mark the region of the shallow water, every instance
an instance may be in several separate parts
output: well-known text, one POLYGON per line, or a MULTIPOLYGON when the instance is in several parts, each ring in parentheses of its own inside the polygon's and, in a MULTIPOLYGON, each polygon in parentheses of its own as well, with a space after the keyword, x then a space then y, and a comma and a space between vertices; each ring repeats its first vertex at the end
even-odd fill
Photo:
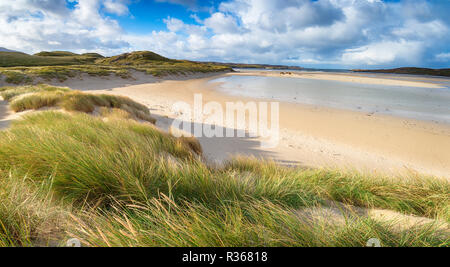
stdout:
POLYGON ((448 83, 442 83, 447 88, 423 88, 399 86, 393 86, 366 84, 298 78, 250 76, 228 76, 209 81, 213 83, 219 83, 218 90, 225 93, 233 95, 267 99, 274 101, 293 102, 328 107, 352 110, 370 113, 378 113, 423 120, 450 123, 450 89, 448 83))

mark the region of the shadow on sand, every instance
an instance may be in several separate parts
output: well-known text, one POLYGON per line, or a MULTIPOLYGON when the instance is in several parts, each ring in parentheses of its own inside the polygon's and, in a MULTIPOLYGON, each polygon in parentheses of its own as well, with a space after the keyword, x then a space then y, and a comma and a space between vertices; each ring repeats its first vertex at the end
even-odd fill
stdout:
POLYGON ((2 130, 8 127, 12 120, 6 119, 8 115, 9 111, 8 102, 6 101, 0 100, 0 130, 2 130))
MULTIPOLYGON (((232 129, 234 132, 234 137, 197 137, 204 151, 204 156, 209 163, 212 164, 220 165, 234 156, 240 155, 243 156, 252 156, 259 159, 271 159, 282 165, 289 166, 300 166, 301 162, 297 161, 283 160, 277 158, 277 153, 266 149, 261 148, 260 142, 258 138, 250 137, 247 132, 244 137, 238 137, 238 132, 236 129, 232 129)), ((174 120, 173 118, 153 114, 151 115, 157 119, 156 125, 161 129, 168 131, 174 120)), ((203 127, 205 126, 209 128, 210 124, 192 123, 192 130, 189 134, 193 134, 193 129, 197 126, 203 127)), ((224 133, 229 129, 224 127, 223 127, 224 133)))

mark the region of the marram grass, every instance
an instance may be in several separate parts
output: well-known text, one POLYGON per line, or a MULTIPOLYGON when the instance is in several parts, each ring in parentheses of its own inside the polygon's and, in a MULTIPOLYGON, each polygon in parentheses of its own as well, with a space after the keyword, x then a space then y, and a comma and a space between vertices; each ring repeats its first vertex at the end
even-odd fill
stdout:
POLYGON ((21 120, 14 123, 9 131, 0 133, 0 168, 5 170, 13 166, 18 171, 39 180, 44 179, 50 174, 54 174, 54 188, 59 194, 77 201, 88 199, 100 201, 112 195, 122 200, 131 199, 143 201, 163 193, 174 196, 178 199, 205 202, 212 206, 221 201, 230 200, 239 200, 244 201, 250 197, 285 202, 298 206, 317 201, 315 196, 298 188, 295 183, 289 181, 285 183, 266 181, 210 169, 201 161, 191 149, 191 145, 182 138, 176 138, 164 133, 152 126, 138 123, 133 121, 120 119, 104 121, 85 114, 63 114, 59 112, 41 112, 37 114, 27 115, 21 120))
POLYGON ((106 211, 101 210, 93 217, 91 212, 74 219, 72 224, 75 231, 69 234, 78 238, 87 246, 150 246, 187 247, 191 246, 200 247, 214 246, 239 247, 278 247, 282 246, 297 247, 309 247, 328 246, 364 247, 370 238, 378 238, 383 246, 449 246, 449 241, 448 235, 443 234, 438 225, 431 223, 403 230, 396 230, 396 221, 378 221, 369 217, 365 218, 354 218, 341 224, 331 224, 325 218, 316 220, 300 220, 293 209, 267 201, 255 200, 250 200, 244 204, 237 202, 222 202, 217 209, 212 209, 202 203, 183 202, 179 204, 166 196, 162 195, 145 203, 113 204, 113 209, 106 211))
POLYGON ((61 237, 64 233, 71 211, 70 205, 66 205, 61 201, 53 198, 50 188, 51 181, 51 177, 41 182, 37 183, 31 180, 26 176, 20 176, 13 172, 0 172, 0 247, 13 246, 55 246, 61 243, 61 237))
POLYGON ((0 87, 0 94, 3 98, 4 100, 8 100, 8 101, 18 96, 31 93, 46 92, 68 92, 70 89, 63 87, 57 87, 44 84, 38 84, 40 85, 35 85, 7 87, 0 87))
MULTIPOLYGON (((204 164, 199 155, 199 143, 194 139, 176 138, 157 129, 152 124, 144 124, 129 119, 130 113, 110 106, 98 109, 101 116, 96 117, 83 113, 64 113, 57 111, 46 111, 29 114, 14 122, 10 129, 0 133, 0 246, 62 245, 67 238, 78 237, 87 246, 364 246, 369 238, 378 237, 384 246, 450 246, 448 229, 450 185, 448 181, 429 177, 368 177, 358 173, 329 170, 310 170, 282 167, 274 163, 245 158, 237 158, 223 167, 212 168, 204 164), (324 218, 310 220, 298 211, 309 208, 325 208, 333 202, 367 208, 379 208, 428 217, 430 222, 398 230, 399 220, 378 220, 369 216, 353 215, 340 224, 324 218)), ((80 102, 113 103, 118 100, 111 96, 96 99, 83 95, 80 102)), ((80 94, 75 92, 45 90, 37 94, 80 94)), ((31 93, 13 98, 24 99, 31 93)))
POLYGON ((61 108, 67 111, 76 111, 88 113, 94 112, 97 108, 101 108, 100 115, 106 115, 114 110, 120 109, 124 113, 128 113, 129 118, 155 123, 157 121, 151 116, 147 107, 134 101, 127 97, 109 95, 105 94, 90 94, 77 91, 72 91, 68 88, 51 86, 43 84, 35 85, 11 87, 4 87, 0 88, 0 95, 6 100, 10 101, 10 106, 13 111, 18 112, 29 110, 37 110, 46 107, 54 107, 61 108))
POLYGON ((313 193, 319 197, 357 206, 371 208, 380 208, 393 210, 406 213, 429 217, 439 217, 450 223, 450 184, 448 180, 431 177, 413 175, 406 177, 372 176, 356 172, 333 170, 305 170, 301 171, 291 168, 278 166, 275 162, 260 161, 254 158, 244 158, 240 157, 229 162, 225 169, 246 173, 251 173, 259 178, 281 180, 298 181, 298 186, 313 193))

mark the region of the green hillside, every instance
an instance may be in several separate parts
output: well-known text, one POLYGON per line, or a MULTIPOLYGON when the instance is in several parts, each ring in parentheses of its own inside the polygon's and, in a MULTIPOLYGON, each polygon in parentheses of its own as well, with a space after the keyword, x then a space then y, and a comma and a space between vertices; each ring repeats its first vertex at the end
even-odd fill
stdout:
POLYGON ((47 57, 31 55, 19 52, 0 52, 0 67, 5 67, 28 66, 46 66, 63 65, 67 65, 80 64, 81 62, 74 57, 47 57))
POLYGON ((85 54, 81 54, 81 56, 91 57, 98 58, 103 58, 105 57, 100 54, 96 53, 83 53, 85 54))
POLYGON ((34 54, 34 56, 49 56, 58 57, 79 56, 78 54, 66 51, 53 51, 51 52, 44 51, 34 54))
POLYGON ((231 67, 210 63, 203 63, 188 61, 170 59, 149 51, 142 51, 127 53, 111 57, 104 57, 97 53, 91 53, 77 54, 65 51, 59 51, 47 52, 45 51, 32 55, 16 52, 0 52, 0 78, 4 76, 5 81, 10 84, 26 84, 33 83, 39 78, 48 81, 56 79, 62 82, 70 78, 78 77, 82 74, 87 74, 91 76, 106 76, 115 75, 125 79, 132 77, 131 72, 132 70, 146 73, 158 77, 172 74, 176 75, 194 73, 203 73, 225 71, 231 71, 231 67))
POLYGON ((114 65, 139 65, 151 63, 155 61, 159 61, 168 62, 173 60, 167 58, 150 51, 135 51, 137 52, 127 53, 99 60, 96 62, 97 64, 114 65))
POLYGON ((89 53, 77 54, 72 52, 66 51, 54 51, 50 52, 44 51, 42 52, 41 52, 34 54, 34 56, 47 57, 63 57, 67 58, 70 57, 80 59, 82 60, 88 58, 92 59, 92 60, 100 58, 104 58, 105 57, 97 53, 89 53))

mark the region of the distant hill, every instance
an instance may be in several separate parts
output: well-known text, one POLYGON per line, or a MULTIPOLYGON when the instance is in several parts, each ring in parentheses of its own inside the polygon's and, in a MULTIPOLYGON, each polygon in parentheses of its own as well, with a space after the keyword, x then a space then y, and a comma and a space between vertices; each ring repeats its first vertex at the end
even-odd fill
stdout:
POLYGON ((72 52, 66 51, 54 51, 50 52, 44 51, 42 52, 41 52, 34 54, 34 56, 49 57, 88 57, 99 58, 103 58, 105 57, 97 53, 91 53, 77 54, 72 52))
POLYGON ((19 52, 0 52, 0 67, 28 66, 42 66, 65 65, 70 65, 74 64, 79 61, 76 61, 71 58, 54 58, 46 57, 34 56, 19 52))
POLYGON ((293 66, 261 64, 222 63, 216 62, 195 62, 183 60, 176 60, 170 59, 150 51, 137 51, 110 57, 105 57, 97 53, 92 53, 78 54, 67 51, 43 51, 33 55, 29 55, 21 52, 0 52, 0 67, 31 66, 84 65, 83 64, 109 65, 124 66, 135 66, 152 64, 155 62, 167 62, 185 64, 198 64, 195 66, 208 65, 223 68, 250 68, 273 69, 283 69, 300 70, 304 68, 293 66))
POLYGON ((116 65, 138 65, 147 64, 153 61, 164 61, 168 62, 173 60, 167 58, 153 52, 147 51, 135 51, 137 52, 126 53, 116 56, 106 58, 102 59, 96 61, 97 64, 116 65))
POLYGON ((264 64, 253 64, 235 63, 231 63, 211 62, 198 62, 201 63, 208 63, 218 65, 227 66, 233 68, 245 68, 264 69, 282 69, 297 70, 301 70, 305 69, 303 67, 295 66, 278 65, 264 64))
POLYGON ((72 52, 66 51, 53 51, 51 52, 44 51, 34 54, 34 56, 43 56, 64 57, 69 57, 78 56, 80 55, 72 52))
POLYGON ((402 67, 404 68, 386 69, 370 70, 360 69, 356 69, 351 71, 358 72, 362 72, 381 73, 404 74, 417 75, 426 75, 439 76, 443 76, 450 77, 450 69, 434 69, 426 68, 406 67, 402 67))
POLYGON ((104 58, 104 56, 100 54, 96 53, 83 53, 85 54, 81 54, 81 56, 91 57, 98 58, 104 58))
POLYGON ((10 50, 6 48, 2 47, 0 47, 0 52, 17 52, 19 51, 10 50))
POLYGON ((77 65, 90 63, 94 63, 98 59, 104 57, 99 54, 95 53, 77 54, 71 52, 63 51, 45 52, 45 51, 33 55, 29 55, 24 53, 18 52, 0 52, 0 67, 30 66, 45 66, 68 65, 77 65))

